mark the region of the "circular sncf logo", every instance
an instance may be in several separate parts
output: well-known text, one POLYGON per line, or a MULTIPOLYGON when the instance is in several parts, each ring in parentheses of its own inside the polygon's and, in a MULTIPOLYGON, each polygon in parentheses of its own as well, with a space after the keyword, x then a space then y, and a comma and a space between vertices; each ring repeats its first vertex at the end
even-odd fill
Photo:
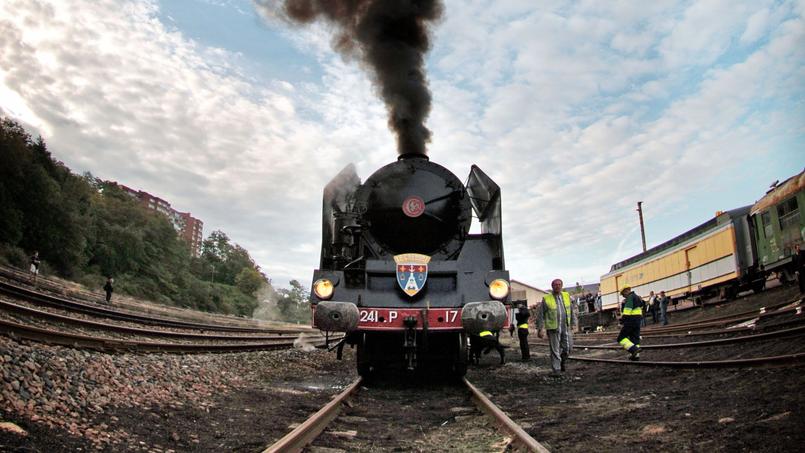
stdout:
POLYGON ((421 215, 425 210, 425 204, 423 199, 417 196, 410 196, 404 200, 402 205, 402 209, 405 215, 409 217, 415 218, 421 215))

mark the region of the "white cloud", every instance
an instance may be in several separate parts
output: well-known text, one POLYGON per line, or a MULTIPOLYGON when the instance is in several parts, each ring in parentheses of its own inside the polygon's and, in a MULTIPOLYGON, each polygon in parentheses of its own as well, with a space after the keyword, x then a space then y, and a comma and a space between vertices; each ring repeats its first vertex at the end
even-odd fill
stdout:
MULTIPOLYGON (((658 1, 654 2, 447 1, 445 19, 434 31, 434 47, 427 64, 434 102, 428 125, 434 132, 430 157, 464 178, 474 162, 502 186, 507 263, 513 277, 542 287, 555 276, 592 280, 639 245, 634 204, 643 199, 650 213, 674 212, 680 216, 678 233, 702 213, 686 212, 691 194, 728 190, 722 178, 762 149, 774 161, 784 143, 802 143, 805 123, 802 100, 805 63, 803 45, 803 2, 658 1)), ((330 30, 320 24, 294 29, 271 18, 268 24, 318 61, 321 81, 265 80, 237 64, 245 58, 237 49, 207 48, 159 22, 157 4, 151 1, 14 1, 0 3, 0 107, 44 132, 52 151, 70 166, 156 193, 205 220, 205 233, 219 227, 250 251, 275 281, 307 280, 318 261, 322 186, 350 161, 364 178, 396 157, 394 137, 386 126, 386 112, 361 67, 332 53, 330 30)))
POLYGON ((749 19, 746 28, 740 38, 741 43, 746 44, 755 42, 765 32, 769 22, 770 16, 768 9, 761 9, 753 14, 749 19))

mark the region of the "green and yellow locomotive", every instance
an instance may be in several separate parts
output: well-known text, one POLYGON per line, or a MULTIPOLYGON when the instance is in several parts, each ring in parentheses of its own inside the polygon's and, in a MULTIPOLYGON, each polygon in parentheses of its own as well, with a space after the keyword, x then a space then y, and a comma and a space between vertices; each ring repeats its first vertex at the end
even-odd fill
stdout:
POLYGON ((717 213, 715 217, 649 250, 612 265, 609 273, 601 277, 601 289, 604 309, 618 309, 618 292, 626 285, 642 296, 663 291, 674 299, 713 295, 720 292, 728 298, 734 297, 741 291, 751 289, 757 292, 764 290, 766 279, 774 274, 783 283, 794 281, 798 269, 795 257, 805 240, 805 175, 805 170, 780 184, 776 184, 753 205, 717 213))
POLYGON ((759 267, 762 272, 767 273, 775 272, 783 282, 793 281, 796 272, 794 256, 805 241, 805 182, 805 171, 779 184, 775 184, 769 192, 752 206, 750 213, 755 233, 755 241, 759 267))

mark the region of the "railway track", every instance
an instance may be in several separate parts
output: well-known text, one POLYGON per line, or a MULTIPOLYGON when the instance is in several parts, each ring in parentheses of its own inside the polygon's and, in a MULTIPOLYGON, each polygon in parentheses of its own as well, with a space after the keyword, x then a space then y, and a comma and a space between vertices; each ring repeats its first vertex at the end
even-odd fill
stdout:
MULTIPOLYGON (((362 386, 363 380, 359 378, 310 417, 272 445, 265 449, 262 453, 301 452, 310 444, 315 444, 322 434, 331 426, 345 406, 355 407, 350 401, 356 398, 360 391, 367 393, 378 392, 382 394, 374 398, 384 399, 383 389, 367 389, 362 386)), ((548 450, 528 434, 470 382, 464 377, 463 381, 463 388, 471 397, 480 411, 492 418, 497 426, 505 433, 503 436, 505 445, 501 448, 523 451, 548 452, 548 450)), ((336 432, 336 436, 346 434, 351 438, 357 438, 357 431, 347 431, 336 432)), ((420 397, 417 392, 411 391, 412 399, 410 405, 416 404, 415 398, 420 397)), ((351 445, 350 451, 363 451, 363 447, 351 445)), ((376 449, 376 445, 372 444, 365 449, 371 450, 376 449)), ((424 437, 425 432, 420 425, 420 431, 424 437)), ((442 423, 441 427, 447 424, 449 420, 442 423)), ((363 439, 370 442, 372 439, 363 439)), ((437 447, 432 444, 430 448, 437 447)))
MULTIPOLYGON (((805 335, 805 325, 793 328, 758 334, 711 340, 680 343, 656 344, 641 344, 641 349, 667 349, 680 348, 703 347, 730 344, 754 341, 764 341, 769 339, 790 336, 805 335)), ((612 345, 574 345, 574 347, 581 349, 595 349, 622 350, 621 346, 614 344, 612 345)))
POLYGON ((766 307, 746 311, 736 314, 722 316, 699 321, 663 327, 648 327, 644 329, 646 335, 659 335, 679 331, 699 329, 706 327, 710 327, 743 322, 754 319, 765 319, 779 316, 791 313, 801 313, 802 307, 800 298, 796 298, 766 307))
MULTIPOLYGON (((645 338, 650 337, 663 337, 697 335, 711 335, 735 332, 743 330, 748 332, 754 329, 750 326, 737 326, 741 323, 749 321, 760 321, 791 314, 799 316, 805 312, 801 299, 799 297, 766 307, 745 311, 740 313, 711 318, 704 320, 664 327, 646 327, 641 330, 641 336, 645 338), (719 326, 723 326, 729 324, 735 324, 736 326, 708 331, 699 330, 719 326)), ((616 331, 607 331, 578 335, 575 339, 582 340, 613 336, 616 331)))
POLYGON ((204 340, 252 341, 289 339, 289 335, 297 336, 301 332, 283 332, 279 334, 266 335, 259 333, 252 335, 244 335, 236 332, 229 334, 218 334, 200 333, 194 330, 185 331, 159 330, 113 324, 73 317, 32 308, 6 301, 0 300, 0 312, 13 313, 38 320, 62 324, 66 324, 105 331, 152 337, 169 337, 204 340))
POLYGON ((72 300, 66 298, 40 292, 7 282, 0 281, 0 294, 34 303, 40 306, 66 310, 72 312, 93 316, 146 325, 171 328, 192 329, 198 331, 211 331, 249 333, 297 333, 301 331, 312 331, 311 328, 286 329, 280 328, 261 328, 190 322, 158 317, 147 316, 72 300))
MULTIPOLYGON (((690 331, 678 334, 648 335, 641 335, 645 341, 640 345, 644 349, 665 349, 712 346, 757 341, 762 341, 772 338, 799 335, 805 334, 805 316, 798 312, 792 310, 787 312, 795 316, 790 319, 779 322, 770 323, 758 325, 755 321, 750 325, 700 332, 690 331), (718 339, 697 341, 662 343, 655 344, 644 342, 648 339, 664 341, 674 339, 707 336, 714 336, 719 335, 723 337, 718 339)), ((594 343, 574 341, 574 349, 603 349, 618 350, 623 349, 613 340, 601 344, 602 339, 594 343)), ((529 342, 530 346, 543 347, 548 347, 547 342, 529 342)))
POLYGON ((340 338, 322 337, 321 333, 308 328, 293 331, 286 329, 257 329, 182 322, 176 322, 116 312, 107 308, 90 306, 58 297, 44 294, 4 282, 0 282, 0 293, 25 301, 17 304, 0 298, 0 333, 16 339, 23 339, 51 344, 108 351, 121 351, 184 353, 251 351, 292 348, 301 335, 305 337, 301 340, 316 347, 325 347, 340 338), (48 310, 36 308, 29 305, 45 306, 48 310), (103 320, 86 319, 96 317, 103 320))
MULTIPOLYGON (((688 368, 751 367, 772 364, 790 364, 805 361, 801 338, 805 335, 805 320, 802 313, 802 306, 798 297, 796 302, 788 301, 774 305, 772 309, 759 309, 722 317, 716 321, 708 320, 692 323, 680 328, 685 333, 673 335, 668 328, 658 335, 641 332, 644 341, 659 340, 658 344, 641 344, 641 348, 645 353, 639 362, 626 360, 622 348, 609 338, 610 342, 594 344, 574 343, 574 350, 578 352, 570 358, 577 361, 641 366, 688 368), (694 341, 674 341, 669 339, 698 335, 722 335, 722 338, 694 341), (692 329, 698 326, 710 327, 727 323, 739 323, 730 328, 697 332, 692 329), (581 354, 577 351, 618 351, 619 357, 581 354), (674 350, 686 352, 670 353, 674 350), (685 360, 666 360, 680 358, 685 360)), ((541 348, 547 348, 547 343, 530 343, 541 348)))
MULTIPOLYGON (((20 339, 78 348, 92 349, 106 351, 120 351, 154 353, 198 353, 221 352, 238 352, 283 349, 294 347, 296 339, 288 337, 270 340, 246 341, 233 341, 213 343, 195 341, 180 343, 111 338, 63 331, 33 326, 2 319, 0 319, 0 333, 15 339, 20 339)), ((328 340, 319 337, 308 339, 316 347, 327 346, 328 340)))
POLYGON ((620 364, 627 365, 684 368, 713 368, 752 367, 770 364, 792 364, 805 361, 805 353, 803 349, 805 334, 805 327, 800 319, 795 327, 755 334, 701 341, 659 344, 643 344, 640 349, 644 351, 640 361, 626 360, 625 354, 620 346, 612 344, 592 345, 574 345, 575 351, 591 351, 591 354, 574 354, 570 359, 578 361, 620 364), (613 358, 608 352, 616 353, 621 357, 613 358), (667 360, 679 358, 684 360, 667 360), (608 354, 601 357, 601 353, 608 354))
POLYGON ((785 355, 740 359, 717 360, 707 361, 703 360, 699 361, 694 360, 690 361, 648 361, 644 360, 636 361, 578 356, 570 356, 571 360, 578 361, 608 363, 622 365, 657 367, 686 368, 720 368, 751 367, 769 364, 787 364, 801 362, 805 361, 805 353, 796 353, 785 355))

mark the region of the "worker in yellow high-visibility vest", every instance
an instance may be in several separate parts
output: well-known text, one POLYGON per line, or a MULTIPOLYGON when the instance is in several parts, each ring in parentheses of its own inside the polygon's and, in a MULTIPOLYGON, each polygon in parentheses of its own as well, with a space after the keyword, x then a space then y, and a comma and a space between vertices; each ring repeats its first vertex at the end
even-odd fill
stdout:
POLYGON ((551 282, 552 292, 544 296, 541 306, 537 311, 537 321, 538 337, 543 338, 548 335, 552 370, 556 373, 566 370, 566 365, 572 346, 572 327, 576 322, 577 313, 572 303, 568 292, 562 290, 563 284, 562 279, 556 279, 551 282))
POLYGON ((530 315, 529 309, 525 304, 516 309, 515 318, 521 352, 521 360, 525 362, 530 360, 530 352, 528 342, 529 327, 528 322, 530 315))
POLYGON ((640 356, 640 334, 641 322, 643 318, 643 310, 645 303, 642 298, 632 291, 630 287, 624 287, 621 291, 621 295, 625 298, 623 305, 621 318, 620 320, 623 326, 617 339, 618 343, 626 350, 630 353, 630 360, 637 361, 640 356))

